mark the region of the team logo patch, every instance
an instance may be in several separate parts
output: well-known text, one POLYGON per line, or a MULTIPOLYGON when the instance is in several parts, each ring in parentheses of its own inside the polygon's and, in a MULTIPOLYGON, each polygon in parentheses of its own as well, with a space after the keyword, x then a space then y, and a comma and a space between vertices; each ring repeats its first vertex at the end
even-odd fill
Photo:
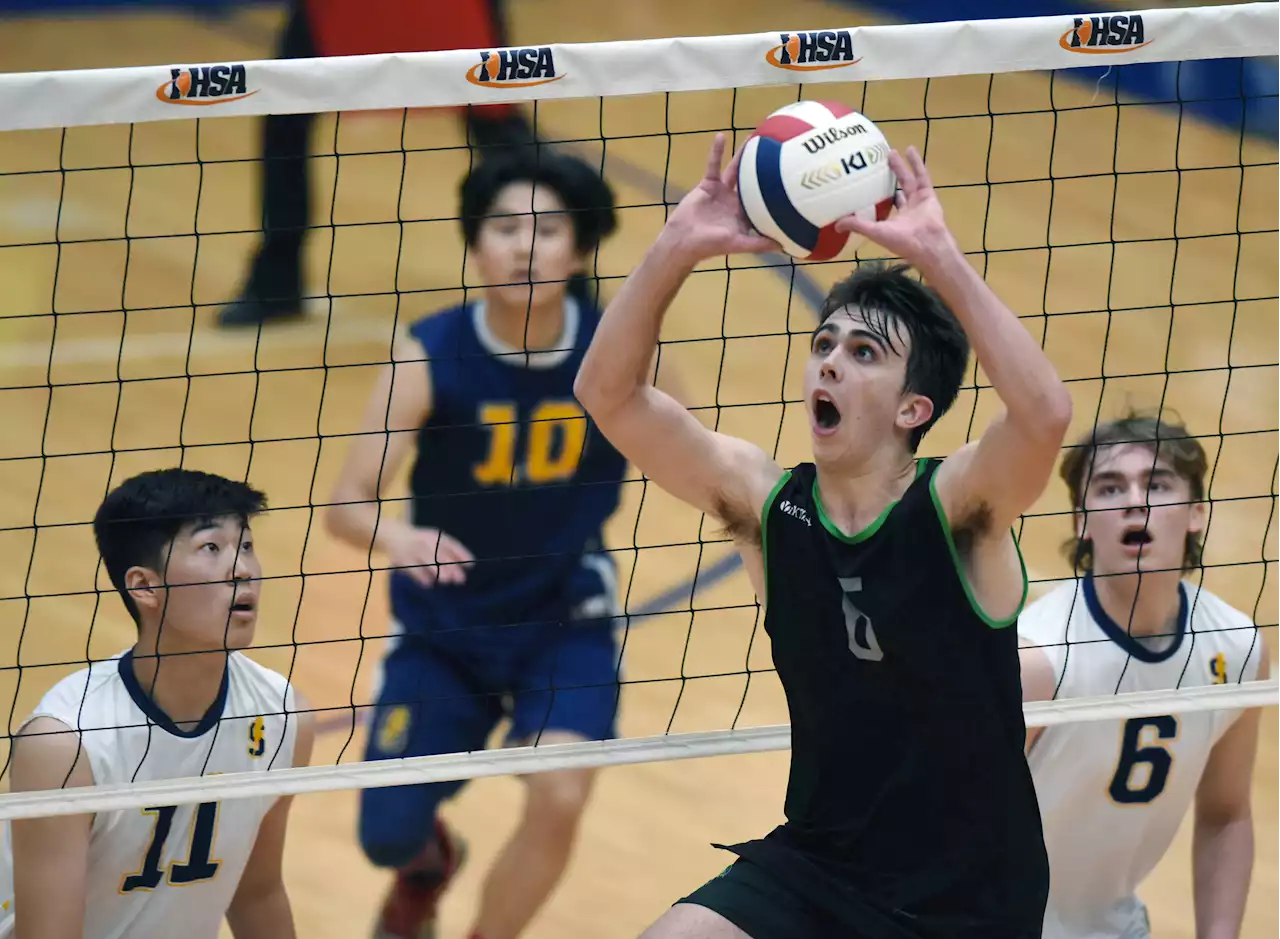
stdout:
POLYGON ((376 729, 376 744, 380 752, 390 755, 402 753, 407 744, 411 720, 409 707, 405 705, 395 705, 384 711, 376 729))
POLYGON ((259 89, 248 90, 246 65, 240 64, 229 65, 195 66, 184 68, 170 67, 170 78, 156 89, 156 98, 166 104, 193 106, 210 106, 243 99, 256 94, 259 89))
POLYGON ((862 58, 854 54, 851 30, 827 30, 779 34, 780 44, 769 49, 765 55, 766 61, 774 67, 794 71, 810 71, 843 68, 856 64, 862 58))
POLYGON ((1228 680, 1228 675, 1227 662, 1224 654, 1219 651, 1209 662, 1209 670, 1214 684, 1226 684, 1228 680))
POLYGON ((471 67, 465 74, 467 82, 484 87, 527 87, 558 81, 566 76, 557 71, 551 47, 528 47, 479 52, 480 63, 471 67))
POLYGON ((255 758, 261 757, 265 751, 265 722, 263 717, 259 716, 252 721, 249 728, 249 738, 248 751, 249 755, 255 758))
POLYGON ((1117 14, 1104 16, 1074 17, 1072 28, 1065 32, 1060 39, 1059 45, 1067 51, 1085 54, 1112 54, 1128 52, 1149 44, 1151 40, 1146 39, 1142 15, 1117 14))

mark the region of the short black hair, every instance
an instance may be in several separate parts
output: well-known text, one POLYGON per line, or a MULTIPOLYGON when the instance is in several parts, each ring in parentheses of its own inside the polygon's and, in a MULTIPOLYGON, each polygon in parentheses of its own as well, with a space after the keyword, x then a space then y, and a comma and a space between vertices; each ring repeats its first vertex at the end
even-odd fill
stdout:
MULTIPOLYGON (((1095 458, 1100 448, 1120 445, 1138 445, 1147 447, 1153 452, 1153 460, 1164 460, 1177 475, 1187 481, 1192 501, 1199 502, 1204 499, 1208 460, 1204 448, 1178 417, 1129 410, 1119 418, 1098 424, 1067 450, 1060 467, 1060 475, 1068 488, 1074 518, 1083 512, 1086 492, 1092 477, 1095 458)), ((1073 534, 1063 545, 1064 552, 1077 571, 1091 571, 1093 567, 1093 546, 1091 540, 1078 538, 1073 534)), ((1203 547, 1199 533, 1188 531, 1184 548, 1183 570, 1194 570, 1203 563, 1203 547)))
POLYGON ((580 158, 543 147, 529 146, 507 150, 485 158, 465 178, 460 187, 460 221, 464 238, 469 247, 476 243, 480 227, 502 190, 513 183, 525 182, 547 186, 558 194, 573 222, 577 249, 581 254, 591 252, 616 229, 615 198, 612 189, 597 170, 580 158))
POLYGON ((970 348, 966 335, 955 315, 936 292, 907 273, 909 265, 867 260, 859 264, 853 273, 833 286, 826 297, 821 312, 822 323, 843 307, 850 306, 862 311, 870 328, 894 351, 899 351, 895 339, 896 327, 901 327, 911 339, 903 391, 922 395, 933 403, 933 412, 929 420, 911 431, 909 444, 913 454, 926 433, 947 411, 955 401, 966 371, 970 348))
POLYGON ((111 581, 135 622, 140 625, 139 613, 125 585, 125 575, 133 566, 144 566, 162 573, 169 547, 184 527, 226 517, 237 517, 244 523, 266 509, 266 495, 244 483, 204 472, 178 468, 143 472, 126 480, 108 494, 96 512, 93 524, 98 550, 111 581))

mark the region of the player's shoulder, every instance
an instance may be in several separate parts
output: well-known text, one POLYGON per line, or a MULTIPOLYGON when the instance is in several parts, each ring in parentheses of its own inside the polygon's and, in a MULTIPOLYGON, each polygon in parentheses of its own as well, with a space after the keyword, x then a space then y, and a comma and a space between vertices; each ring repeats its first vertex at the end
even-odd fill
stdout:
POLYGON ((231 690, 241 694, 272 699, 280 706, 287 704, 292 696, 292 685, 284 675, 256 661, 242 652, 232 652, 228 658, 228 679, 231 690))
POLYGON ((1236 608, 1223 599, 1202 586, 1184 580, 1182 583, 1188 607, 1190 631, 1197 634, 1210 633, 1226 642, 1243 647, 1252 647, 1255 641, 1256 626, 1251 616, 1236 608))
POLYGON ((1060 582, 1024 608, 1018 619, 1017 630, 1020 635, 1039 644, 1060 641, 1069 629, 1073 615, 1084 603, 1080 593, 1080 583, 1075 577, 1060 582))
POLYGON ((95 714, 113 711, 114 699, 124 691, 124 682, 120 674, 120 663, 125 653, 120 653, 105 660, 90 663, 87 667, 65 676, 47 690, 32 713, 32 717, 39 716, 51 717, 73 727, 83 728, 91 725, 95 714))
POLYGON ((440 309, 420 317, 409 324, 406 330, 409 338, 419 344, 430 352, 433 346, 451 339, 455 341, 461 336, 473 331, 473 303, 462 303, 440 309))

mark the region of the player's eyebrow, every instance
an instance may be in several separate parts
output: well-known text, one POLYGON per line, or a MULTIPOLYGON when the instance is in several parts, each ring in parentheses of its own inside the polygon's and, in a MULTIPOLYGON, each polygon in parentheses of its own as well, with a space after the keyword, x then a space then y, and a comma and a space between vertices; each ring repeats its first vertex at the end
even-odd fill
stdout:
MULTIPOLYGON (((869 329, 860 327, 854 327, 847 332, 845 336, 859 337, 871 342, 883 353, 889 350, 884 339, 880 334, 869 329)), ((811 345, 822 333, 838 334, 837 327, 829 319, 818 326, 811 335, 811 345)))

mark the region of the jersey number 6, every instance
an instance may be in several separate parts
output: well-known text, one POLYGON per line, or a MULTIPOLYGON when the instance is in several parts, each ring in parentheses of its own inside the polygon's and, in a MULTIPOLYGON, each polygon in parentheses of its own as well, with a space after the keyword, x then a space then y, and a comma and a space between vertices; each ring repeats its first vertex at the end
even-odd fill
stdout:
POLYGON ((1176 739, 1178 732, 1177 718, 1171 715, 1131 718, 1124 725, 1119 761, 1108 790, 1111 799, 1118 804, 1146 804, 1156 799, 1165 788, 1174 758, 1160 741, 1176 739), (1140 785, 1133 785, 1136 768, 1144 765, 1149 769, 1140 785), (1144 745, 1144 733, 1148 728, 1154 729, 1156 738, 1154 744, 1144 745))
MULTIPOLYGON (((186 862, 174 862, 169 865, 168 883, 180 886, 212 879, 218 870, 219 862, 211 858, 219 807, 216 801, 198 804, 193 823, 188 856, 186 862)), ((165 873, 160 864, 165 843, 170 833, 177 806, 161 806, 143 809, 143 814, 154 814, 155 820, 152 837, 140 870, 125 877, 120 888, 120 893, 129 893, 136 890, 154 890, 165 878, 165 873)))
POLYGON ((857 659, 868 661, 881 661, 884 657, 884 653, 879 645, 870 618, 853 604, 849 596, 862 590, 862 577, 853 578, 840 578, 839 582, 842 592, 842 606, 848 641, 848 647, 857 659))
POLYGON ((491 428, 490 446, 484 461, 473 468, 474 481, 483 486, 507 486, 524 483, 537 485, 566 480, 574 476, 581 458, 587 427, 585 416, 579 406, 571 400, 545 400, 533 409, 525 438, 525 454, 521 466, 516 466, 516 450, 520 427, 516 405, 509 402, 485 402, 479 406, 479 422, 491 428))

